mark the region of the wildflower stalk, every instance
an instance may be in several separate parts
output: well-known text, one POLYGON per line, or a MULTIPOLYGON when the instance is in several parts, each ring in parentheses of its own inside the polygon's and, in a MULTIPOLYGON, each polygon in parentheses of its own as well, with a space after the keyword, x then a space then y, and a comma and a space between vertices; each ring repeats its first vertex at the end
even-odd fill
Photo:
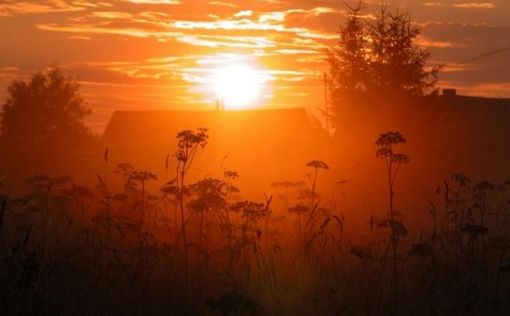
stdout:
POLYGON ((186 191, 185 180, 186 176, 192 164, 196 154, 199 148, 203 148, 206 146, 208 138, 207 129, 203 128, 199 128, 196 132, 188 130, 184 130, 177 135, 178 143, 178 148, 175 155, 178 161, 177 168, 177 184, 179 191, 177 196, 181 219, 181 229, 183 242, 184 262, 184 276, 185 284, 188 285, 189 275, 189 260, 188 247, 186 227, 184 199, 185 189, 186 191))
POLYGON ((384 160, 386 166, 388 187, 389 203, 389 209, 388 218, 389 216, 388 226, 390 229, 390 243, 392 248, 393 276, 394 287, 397 292, 398 290, 398 260, 397 256, 398 252, 398 246, 400 235, 402 235, 404 231, 403 225, 396 220, 396 213, 394 207, 394 187, 397 175, 401 165, 405 163, 409 163, 409 157, 403 154, 397 153, 394 150, 394 146, 402 143, 406 143, 406 139, 398 132, 388 132, 381 135, 375 143, 378 148, 376 154, 377 158, 384 160))

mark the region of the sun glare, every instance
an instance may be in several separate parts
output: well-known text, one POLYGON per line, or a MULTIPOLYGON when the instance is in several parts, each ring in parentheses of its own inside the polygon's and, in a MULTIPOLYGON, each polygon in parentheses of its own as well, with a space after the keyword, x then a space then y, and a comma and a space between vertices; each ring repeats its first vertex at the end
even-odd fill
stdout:
POLYGON ((234 65, 221 68, 216 70, 212 79, 213 86, 218 99, 225 108, 226 109, 241 109, 255 107, 260 95, 263 82, 263 76, 256 70, 246 65, 234 65))

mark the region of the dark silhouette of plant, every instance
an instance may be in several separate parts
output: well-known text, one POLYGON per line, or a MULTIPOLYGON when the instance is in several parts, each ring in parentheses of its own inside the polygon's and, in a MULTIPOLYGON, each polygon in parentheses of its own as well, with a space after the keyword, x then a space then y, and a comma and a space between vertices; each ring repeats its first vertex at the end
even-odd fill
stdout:
POLYGON ((135 171, 131 171, 130 178, 133 182, 137 182, 141 183, 141 212, 140 221, 139 223, 140 227, 143 227, 145 216, 145 209, 146 195, 145 197, 146 190, 145 185, 147 181, 153 180, 157 180, 157 176, 151 172, 134 170, 135 171))
POLYGON ((289 213, 300 214, 304 214, 309 212, 310 211, 310 207, 308 206, 298 204, 298 205, 291 207, 288 210, 289 213))
POLYGON ((227 184, 221 180, 218 179, 206 178, 194 184, 190 185, 188 189, 190 196, 190 200, 187 205, 191 210, 198 212, 203 212, 221 209, 226 206, 226 200, 225 202, 227 184))
POLYGON ((373 261, 374 259, 373 255, 368 250, 363 247, 355 246, 351 246, 349 253, 354 256, 358 257, 359 259, 364 260, 373 261))
POLYGON ((170 158, 170 154, 167 154, 166 158, 165 159, 165 183, 169 182, 168 181, 168 173, 170 161, 169 162, 170 158))
POLYGON ((223 181, 218 179, 206 178, 194 184, 190 185, 188 189, 190 197, 187 207, 191 210, 197 212, 199 215, 199 248, 201 248, 203 235, 204 235, 204 219, 206 212, 216 211, 218 212, 226 208, 227 204, 226 200, 228 184, 223 181))
MULTIPOLYGON (((286 207, 289 213, 296 215, 296 234, 297 246, 300 251, 306 248, 307 242, 314 235, 313 231, 315 227, 317 211, 319 208, 319 202, 317 202, 319 195, 316 190, 317 186, 318 176, 319 169, 329 170, 329 166, 325 162, 317 160, 312 160, 306 164, 306 166, 314 169, 314 175, 306 175, 311 178, 311 189, 307 187, 299 190, 298 199, 301 199, 309 201, 308 206, 301 203, 291 207, 286 207)), ((281 186, 285 188, 296 186, 297 187, 300 185, 288 182, 281 182, 273 183, 273 186, 277 187, 281 186)))
MULTIPOLYGON (((2 295, 8 295, 12 298, 16 298, 12 303, 16 303, 23 294, 32 292, 34 286, 40 278, 42 273, 42 266, 41 257, 37 252, 30 249, 30 242, 33 238, 30 227, 21 239, 17 241, 10 251, 3 256, 2 265, 2 272, 7 275, 1 279, 3 285, 1 290, 2 295)), ((7 306, 2 308, 3 312, 7 314, 15 314, 20 311, 23 307, 15 306, 7 306)))
POLYGON ((107 146, 104 151, 103 160, 104 164, 104 168, 103 181, 105 192, 107 189, 108 169, 109 153, 109 149, 107 146))
POLYGON ((268 219, 271 214, 271 207, 272 198, 268 198, 266 203, 262 203, 250 201, 243 201, 235 203, 230 206, 229 210, 240 215, 241 218, 238 237, 236 241, 232 246, 229 257, 229 266, 227 271, 231 271, 234 262, 236 258, 244 258, 243 268, 249 273, 250 265, 248 252, 247 254, 246 251, 251 246, 256 250, 256 242, 262 237, 262 230, 259 226, 259 220, 268 219))
POLYGON ((4 197, 6 196, 2 197, 1 196, 0 205, 0 236, 2 236, 2 232, 4 224, 5 212, 6 210, 8 197, 4 197))
POLYGON ((129 191, 134 189, 133 174, 135 170, 134 166, 129 163, 119 163, 114 171, 114 172, 118 174, 122 177, 123 181, 123 185, 124 191, 125 193, 129 191))
POLYGON ((283 209, 285 210, 289 210, 289 202, 290 198, 289 194, 291 189, 298 190, 299 187, 306 186, 306 183, 303 181, 298 182, 286 181, 275 181, 271 183, 271 187, 276 189, 276 198, 282 201, 283 203, 283 209), (280 191, 280 189, 283 189, 283 192, 280 191))
POLYGON ((196 131, 186 130, 182 131, 177 135, 178 143, 178 148, 175 154, 177 161, 177 185, 179 189, 178 199, 181 216, 181 226, 183 243, 184 259, 184 275, 185 281, 187 284, 189 275, 188 270, 188 262, 189 258, 188 253, 188 246, 186 230, 185 207, 184 203, 185 185, 185 178, 188 171, 192 164, 196 154, 199 148, 204 148, 206 145, 209 137, 207 128, 200 128, 196 131))
POLYGON ((325 162, 317 160, 314 160, 309 162, 305 165, 308 167, 314 168, 314 175, 312 185, 312 196, 315 196, 316 192, 316 187, 318 175, 318 170, 320 169, 329 170, 329 167, 325 162))
MULTIPOLYGON (((466 219, 468 198, 467 195, 471 189, 472 180, 463 174, 457 173, 453 173, 450 179, 452 183, 444 182, 446 198, 445 202, 448 208, 445 221, 449 223, 449 213, 453 216, 454 233, 455 237, 454 243, 460 246, 460 233, 465 224, 466 219)), ((457 246, 457 252, 460 250, 457 246)), ((446 229, 449 229, 448 224, 446 229)))
POLYGON ((435 255, 434 251, 431 245, 425 242, 420 242, 412 245, 409 254, 411 256, 417 256, 421 257, 422 260, 427 257, 434 257, 435 255))
POLYGON ((252 316, 255 316, 261 314, 263 310, 262 306, 256 301, 247 295, 245 294, 234 291, 230 291, 232 292, 227 293, 216 299, 212 299, 207 302, 208 307, 212 311, 220 311, 224 315, 244 315, 247 313, 252 316))
POLYGON ((455 257, 451 258, 449 252, 446 258, 449 259, 460 260, 463 255, 466 248, 469 250, 470 260, 469 265, 475 264, 476 251, 479 247, 480 239, 482 243, 482 253, 478 257, 484 260, 486 251, 486 237, 489 233, 488 220, 492 217, 499 217, 506 207, 506 205, 497 207, 489 205, 490 195, 497 192, 502 192, 507 189, 504 185, 498 188, 488 181, 482 181, 473 184, 472 180, 463 174, 459 173, 454 173, 450 178, 444 181, 443 185, 436 190, 436 193, 442 197, 444 205, 444 210, 442 210, 433 202, 429 202, 431 206, 430 212, 434 219, 434 233, 433 237, 438 236, 442 238, 440 240, 445 247, 453 246, 455 251, 451 254, 455 257), (441 215, 443 224, 438 228, 437 219, 441 215), (462 236, 467 236, 467 245, 464 244, 462 236))
POLYGON ((232 185, 232 181, 233 183, 238 177, 239 179, 239 175, 236 171, 230 170, 228 170, 224 172, 224 177, 227 179, 226 184, 226 188, 227 194, 225 198, 228 202, 231 194, 234 194, 239 192, 238 188, 232 185))
POLYGON ((488 208, 488 198, 489 193, 495 191, 495 186, 491 183, 487 181, 482 181, 474 185, 473 189, 474 193, 473 200, 474 207, 479 210, 479 225, 483 227, 485 223, 486 217, 489 211, 488 208))
POLYGON ((397 255, 398 245, 400 237, 407 234, 407 230, 403 224, 399 221, 397 221, 397 213, 394 207, 394 188, 397 175, 402 164, 410 163, 410 160, 408 156, 404 154, 395 152, 394 147, 400 144, 405 144, 406 140, 400 132, 395 132, 391 131, 380 135, 375 144, 377 148, 376 157, 383 160, 385 163, 387 174, 389 203, 388 220, 388 225, 390 229, 390 241, 393 251, 393 271, 395 286, 397 286, 398 280, 398 260, 397 255))
POLYGON ((241 201, 243 202, 238 202, 230 206, 230 210, 241 213, 244 218, 249 219, 258 219, 262 217, 267 216, 270 212, 269 206, 267 204, 254 202, 250 201, 241 201))
POLYGON ((224 172, 224 176, 228 179, 233 179, 231 180, 238 178, 239 178, 239 174, 235 171, 229 170, 224 172))

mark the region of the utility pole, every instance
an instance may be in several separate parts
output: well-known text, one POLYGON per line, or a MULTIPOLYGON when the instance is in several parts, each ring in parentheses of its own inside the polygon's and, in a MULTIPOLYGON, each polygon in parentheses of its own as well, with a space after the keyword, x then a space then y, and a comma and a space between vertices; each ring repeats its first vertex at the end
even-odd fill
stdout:
POLYGON ((225 109, 225 105, 223 99, 224 98, 218 97, 215 103, 216 111, 224 111, 225 109))
POLYGON ((216 110, 217 112, 221 111, 225 111, 225 102, 222 97, 218 97, 218 99, 216 99, 216 110))
POLYGON ((328 83, 327 76, 326 72, 323 73, 324 89, 324 111, 326 119, 326 129, 328 136, 330 135, 329 108, 328 87, 328 83))

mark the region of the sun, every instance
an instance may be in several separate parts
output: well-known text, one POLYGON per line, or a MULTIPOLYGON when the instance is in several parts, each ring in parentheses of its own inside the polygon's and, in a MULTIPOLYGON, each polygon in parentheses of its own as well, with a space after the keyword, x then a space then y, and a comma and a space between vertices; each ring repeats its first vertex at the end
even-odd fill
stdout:
POLYGON ((247 65, 241 65, 232 65, 221 68, 215 70, 212 80, 213 87, 219 102, 226 109, 235 110, 255 107, 257 99, 259 99, 264 79, 260 72, 247 65))

